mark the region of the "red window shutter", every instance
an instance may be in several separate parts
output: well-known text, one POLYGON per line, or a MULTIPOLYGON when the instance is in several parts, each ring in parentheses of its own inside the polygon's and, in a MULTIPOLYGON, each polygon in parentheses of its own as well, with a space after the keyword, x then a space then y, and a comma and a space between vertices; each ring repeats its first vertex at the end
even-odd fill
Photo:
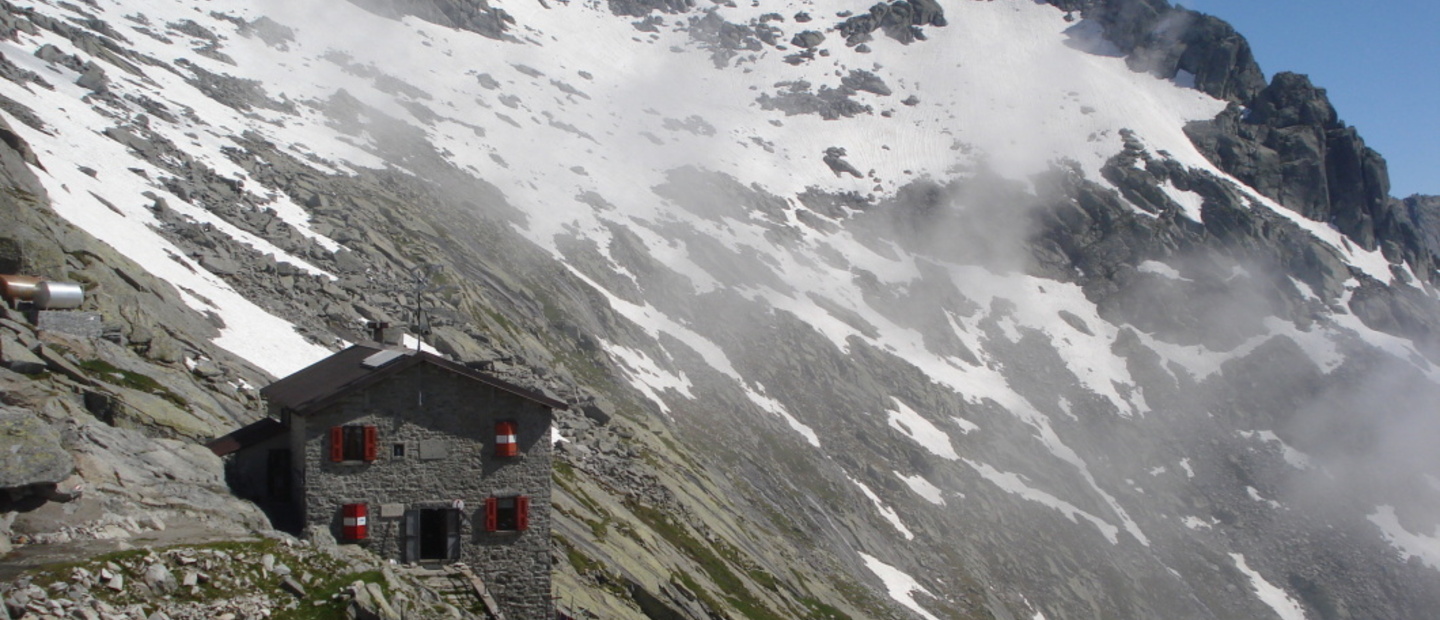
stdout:
POLYGON ((497 531, 498 513, 498 499, 493 497, 485 499, 485 531, 489 532, 493 532, 497 531))
POLYGON ((368 462, 377 460, 378 455, 378 428, 375 426, 364 426, 364 460, 368 462))
POLYGON ((495 455, 498 457, 513 457, 518 455, 517 432, 515 423, 511 421, 502 421, 496 423, 496 440, 495 455))
POLYGON ((516 530, 523 531, 528 529, 529 498, 525 496, 516 497, 516 530))
POLYGON ((340 462, 344 460, 344 430, 342 426, 335 426, 330 428, 330 460, 334 462, 340 462))
POLYGON ((359 541, 368 539, 368 508, 366 504, 343 504, 342 509, 343 526, 342 533, 344 538, 348 541, 359 541))

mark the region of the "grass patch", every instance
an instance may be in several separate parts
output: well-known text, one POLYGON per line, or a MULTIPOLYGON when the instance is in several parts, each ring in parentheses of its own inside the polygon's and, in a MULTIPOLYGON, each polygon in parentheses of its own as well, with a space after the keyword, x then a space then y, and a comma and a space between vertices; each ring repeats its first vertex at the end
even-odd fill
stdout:
MULTIPOLYGON (((773 612, 746 587, 742 578, 735 573, 722 557, 701 541, 694 537, 683 525, 676 523, 659 510, 635 503, 628 503, 627 507, 655 532, 698 564, 722 592, 727 602, 744 617, 756 620, 784 620, 789 617, 773 612)), ((680 574, 679 579, 699 597, 705 600, 704 590, 698 587, 688 575, 680 574)), ((722 609, 717 604, 714 609, 722 609)))
POLYGON ((104 382, 154 395, 170 402, 183 409, 188 409, 189 405, 187 401, 164 386, 150 376, 118 368, 103 360, 97 359, 81 361, 78 366, 91 376, 104 382))
POLYGON ((114 552, 78 562, 51 565, 28 572, 32 582, 46 589, 59 582, 76 582, 90 577, 96 584, 90 588, 91 595, 114 606, 140 605, 151 609, 158 604, 194 603, 222 610, 227 600, 242 594, 265 594, 276 604, 270 618, 277 620, 338 620, 346 617, 347 596, 337 596, 356 581, 379 584, 389 598, 388 586, 381 571, 345 572, 345 564, 334 558, 308 548, 290 548, 274 540, 224 542, 201 545, 183 545, 158 549, 139 549, 114 552), (180 586, 162 596, 135 586, 143 582, 146 570, 154 563, 164 563, 180 586), (266 555, 274 556, 275 565, 290 568, 290 577, 302 583, 307 596, 301 600, 281 587, 285 575, 263 569, 261 558, 266 555), (118 575, 127 585, 118 591, 107 588, 102 578, 103 574, 118 575), (190 572, 205 576, 189 587, 182 585, 185 575, 190 572))
POLYGON ((810 597, 801 599, 801 603, 808 609, 807 620, 853 620, 849 615, 830 605, 810 597))
POLYGON ((629 594, 623 585, 624 580, 611 573, 603 563, 584 554, 573 544, 563 536, 556 534, 552 538, 562 549, 570 566, 582 577, 589 579, 598 584, 605 590, 617 598, 627 598, 629 594))

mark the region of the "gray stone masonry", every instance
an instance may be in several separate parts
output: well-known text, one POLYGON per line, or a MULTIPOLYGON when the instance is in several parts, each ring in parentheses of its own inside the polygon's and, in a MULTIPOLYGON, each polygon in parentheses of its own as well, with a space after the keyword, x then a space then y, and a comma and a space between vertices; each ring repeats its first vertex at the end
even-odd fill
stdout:
POLYGON ((368 505, 368 539, 360 543, 385 559, 403 560, 405 510, 453 507, 458 499, 464 505, 460 527, 460 558, 482 577, 507 617, 513 620, 548 620, 552 614, 549 546, 552 412, 546 407, 429 364, 419 364, 367 388, 353 392, 332 406, 291 421, 292 446, 304 442, 299 475, 304 484, 305 525, 326 527, 342 540, 342 505, 361 502, 368 505), (344 425, 373 425, 378 427, 378 459, 373 462, 331 462, 329 428, 344 425), (485 499, 515 495, 530 497, 529 528, 524 532, 485 533, 485 499), (520 456, 500 459, 494 456, 495 424, 503 419, 516 421, 520 456), (396 443, 404 444, 404 457, 393 456, 396 443), (438 448, 445 456, 433 458, 438 448))

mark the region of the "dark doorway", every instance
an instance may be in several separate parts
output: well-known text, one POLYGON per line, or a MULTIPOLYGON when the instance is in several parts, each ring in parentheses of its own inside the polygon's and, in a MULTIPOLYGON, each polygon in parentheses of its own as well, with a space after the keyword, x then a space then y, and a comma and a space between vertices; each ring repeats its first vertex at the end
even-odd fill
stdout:
POLYGON ((266 481, 266 500, 274 502, 289 502, 291 498, 291 451, 287 449, 270 449, 267 456, 266 481))
POLYGON ((292 533, 298 533, 304 528, 299 506, 295 503, 292 483, 294 479, 292 452, 288 449, 269 449, 266 454, 263 489, 252 487, 251 493, 261 496, 252 498, 260 506, 276 529, 292 533))
POLYGON ((447 559, 448 548, 446 527, 448 510, 440 509, 426 509, 420 511, 420 560, 440 560, 447 559))
POLYGON ((408 562, 423 562, 457 560, 460 556, 460 527, 461 515, 460 510, 451 508, 426 508, 407 511, 405 519, 406 551, 404 560, 408 562))

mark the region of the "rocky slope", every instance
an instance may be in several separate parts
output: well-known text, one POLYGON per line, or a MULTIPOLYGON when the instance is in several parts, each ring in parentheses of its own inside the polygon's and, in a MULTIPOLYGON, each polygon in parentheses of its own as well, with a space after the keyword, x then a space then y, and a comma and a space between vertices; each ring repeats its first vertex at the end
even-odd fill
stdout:
POLYGON ((3 528, 22 543, 7 565, 198 536, 229 538, 265 528, 258 511, 225 495, 220 463, 195 444, 259 416, 254 388, 362 335, 365 320, 409 325, 442 353, 577 403, 560 421, 555 563, 558 598, 602 618, 1419 618, 1440 607, 1440 467, 1429 448, 1439 429, 1426 413, 1437 392, 1434 200, 1390 198, 1381 160, 1304 77, 1278 73, 1268 85, 1242 37, 1220 21, 1154 0, 701 6, 678 2, 540 3, 366 2, 350 5, 130 2, 0 4, 2 127, 0 269, 84 282, 93 322, 52 312, 38 329, 6 316, 1 425, 18 430, 31 472, 7 464, 3 528))

